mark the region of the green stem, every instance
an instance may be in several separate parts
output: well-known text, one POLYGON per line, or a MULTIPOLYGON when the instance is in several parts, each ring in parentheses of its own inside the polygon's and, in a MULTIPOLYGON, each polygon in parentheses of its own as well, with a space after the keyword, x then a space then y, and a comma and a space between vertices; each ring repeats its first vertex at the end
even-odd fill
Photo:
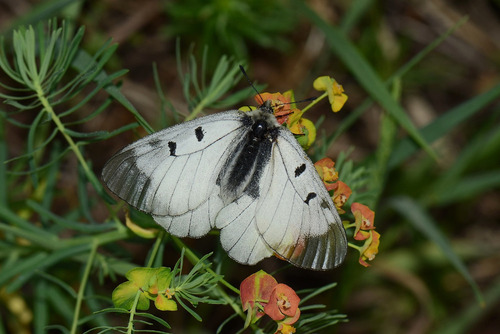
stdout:
MULTIPOLYGON (((183 247, 185 250, 186 257, 190 260, 192 264, 196 264, 200 260, 179 238, 172 236, 171 236, 173 240, 181 250, 183 247)), ((221 283, 234 292, 239 295, 240 291, 235 287, 225 280, 224 279, 220 279, 219 283, 221 283)), ((213 270, 209 268, 205 268, 205 270, 213 275, 218 275, 213 270)))
POLYGON ((42 104, 44 109, 51 117, 51 118, 56 125, 59 131, 67 141, 72 151, 73 151, 84 170, 86 175, 89 180, 94 180, 94 176, 92 172, 80 151, 77 144, 73 141, 72 137, 67 134, 65 126, 55 112, 47 98, 38 80, 33 80, 34 88, 39 100, 42 104))
POLYGON ((109 232, 101 233, 97 235, 89 237, 81 237, 73 239, 63 240, 57 241, 60 243, 59 247, 53 247, 56 249, 89 243, 95 242, 99 245, 101 245, 125 239, 130 236, 130 235, 128 230, 117 229, 109 232))
POLYGON ((224 300, 229 304, 238 315, 244 319, 246 318, 246 317, 242 310, 237 303, 235 303, 233 299, 228 296, 226 292, 222 289, 219 288, 218 291, 221 295, 224 300))
MULTIPOLYGON (((229 304, 238 315, 244 319, 246 318, 244 313, 238 304, 234 302, 234 300, 227 295, 223 288, 218 285, 217 290, 225 301, 229 304)), ((181 248, 184 248, 186 256, 193 264, 199 262, 199 259, 179 238, 172 236, 173 241, 181 248)), ((220 279, 219 282, 224 285, 238 295, 241 294, 239 290, 224 279, 220 279)), ((205 267, 205 270, 213 275, 218 275, 212 269, 205 267)))
POLYGON ((212 91, 201 100, 193 110, 188 117, 186 117, 185 121, 188 121, 193 119, 202 111, 204 107, 210 103, 215 100, 216 97, 220 95, 219 93, 222 89, 228 85, 228 82, 232 80, 233 76, 229 73, 212 91))
POLYGON ((202 100, 185 119, 185 121, 188 121, 194 119, 202 110, 205 105, 205 102, 206 98, 202 100))
POLYGON ((348 246, 355 249, 359 251, 361 250, 361 247, 349 242, 348 241, 348 246))
POLYGON ((78 294, 73 318, 72 327, 70 333, 75 334, 77 330, 77 326, 80 312, 87 281, 91 270, 93 261, 94 261, 98 246, 97 242, 93 242, 89 256, 81 282, 78 294))
POLYGON ((301 116, 308 110, 318 103, 323 99, 328 96, 327 91, 320 96, 313 100, 312 102, 302 109, 301 116))
POLYGON ((347 229, 352 227, 356 227, 356 223, 354 222, 355 223, 348 224, 344 224, 344 229, 347 229))
POLYGON ((138 290, 135 297, 134 302, 130 311, 130 314, 127 329, 127 334, 132 334, 134 330, 133 325, 134 324, 133 320, 135 316, 136 310, 137 305, 142 292, 141 290, 138 290))
POLYGON ((154 245, 149 257, 148 262, 146 266, 148 267, 152 267, 154 260, 155 259, 158 252, 158 250, 162 242, 165 235, 165 233, 164 232, 160 232, 157 237, 154 245))

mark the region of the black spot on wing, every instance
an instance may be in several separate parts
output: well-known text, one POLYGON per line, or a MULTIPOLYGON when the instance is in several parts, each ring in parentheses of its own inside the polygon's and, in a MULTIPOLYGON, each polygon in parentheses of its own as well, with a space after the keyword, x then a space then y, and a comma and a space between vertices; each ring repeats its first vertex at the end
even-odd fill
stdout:
POLYGON ((159 148, 161 145, 162 141, 159 139, 153 139, 155 140, 151 140, 147 142, 150 147, 155 148, 159 148))
POLYGON ((297 177, 301 175, 305 170, 307 165, 303 164, 301 165, 295 169, 295 177, 297 177))
POLYGON ((170 151, 170 155, 173 156, 177 155, 176 154, 176 142, 170 142, 172 141, 168 142, 168 146, 170 151))
POLYGON ((204 132, 201 126, 195 129, 195 134, 198 141, 198 142, 202 142, 201 141, 204 137, 204 132))
POLYGON ((306 199, 303 201, 308 205, 309 205, 309 201, 317 196, 317 194, 313 192, 312 192, 308 194, 306 199))
POLYGON ((324 209, 331 209, 330 206, 326 200, 323 200, 321 203, 321 207, 324 209))

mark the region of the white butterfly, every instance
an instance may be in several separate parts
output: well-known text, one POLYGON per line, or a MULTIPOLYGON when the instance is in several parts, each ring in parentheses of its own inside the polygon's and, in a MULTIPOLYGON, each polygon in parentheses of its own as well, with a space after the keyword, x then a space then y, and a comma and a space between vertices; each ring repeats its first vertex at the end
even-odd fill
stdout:
POLYGON ((318 270, 330 269, 343 263, 347 249, 347 239, 341 220, 330 196, 311 161, 289 130, 276 121, 270 101, 266 101, 260 108, 247 112, 232 110, 200 118, 159 131, 135 142, 121 150, 108 161, 104 167, 102 177, 109 189, 132 206, 151 215, 155 221, 172 234, 181 237, 201 237, 214 228, 220 229, 221 244, 231 258, 240 263, 252 265, 274 254, 299 267, 318 270))

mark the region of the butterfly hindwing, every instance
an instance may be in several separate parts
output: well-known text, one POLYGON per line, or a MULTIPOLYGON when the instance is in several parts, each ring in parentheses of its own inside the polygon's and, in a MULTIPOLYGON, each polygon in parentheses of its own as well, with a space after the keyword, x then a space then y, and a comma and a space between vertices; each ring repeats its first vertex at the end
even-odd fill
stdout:
POLYGON ((223 208, 216 219, 216 228, 221 229, 220 236, 221 244, 230 257, 238 262, 251 265, 255 264, 261 260, 272 255, 273 251, 264 241, 257 228, 255 212, 258 204, 262 197, 267 191, 270 185, 271 180, 270 175, 272 171, 272 162, 268 158, 269 161, 260 172, 259 179, 259 193, 257 196, 251 192, 244 193, 238 198, 230 204, 223 208))
POLYGON ((215 217, 223 207, 223 203, 218 194, 214 193, 200 206, 193 210, 180 215, 176 215, 172 216, 168 215, 163 216, 153 215, 154 220, 172 234, 182 238, 187 236, 197 238, 201 237, 207 234, 214 226, 215 217))
POLYGON ((263 259, 272 255, 273 251, 265 244, 256 227, 255 216, 255 211, 258 200, 247 195, 244 195, 238 200, 223 208, 217 217, 216 222, 216 227, 221 229, 220 235, 221 245, 231 258, 240 263, 251 265, 255 264, 263 259))

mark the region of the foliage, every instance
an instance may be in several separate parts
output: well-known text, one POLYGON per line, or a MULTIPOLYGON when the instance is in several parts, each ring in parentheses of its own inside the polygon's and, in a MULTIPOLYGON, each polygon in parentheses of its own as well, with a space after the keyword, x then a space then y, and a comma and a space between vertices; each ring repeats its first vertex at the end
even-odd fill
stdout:
MULTIPOLYGON (((292 46, 282 36, 304 23, 314 26, 310 41, 316 41, 320 31, 327 46, 302 80, 310 86, 318 72, 332 71, 343 81, 351 112, 342 111, 333 131, 327 125, 332 115, 321 117, 317 123, 296 123, 308 140, 314 131, 315 140, 310 152, 315 161, 329 155, 347 135, 367 141, 371 131, 379 134, 359 159, 360 141, 354 141, 334 159, 338 177, 353 191, 346 201, 349 236, 360 253, 349 257, 343 267, 333 273, 306 273, 285 267, 272 275, 298 292, 300 317, 293 325, 299 333, 330 332, 332 326, 361 326, 371 332, 405 332, 417 320, 425 322, 427 331, 454 333, 473 332, 474 326, 493 312, 500 299, 497 258, 498 250, 488 240, 498 232, 490 203, 496 203, 500 181, 497 158, 499 153, 498 105, 489 106, 500 96, 498 78, 475 92, 467 81, 467 97, 450 106, 440 105, 440 113, 423 127, 417 126, 403 106, 409 93, 426 88, 426 83, 438 82, 442 94, 452 89, 435 70, 435 49, 464 22, 460 21, 414 55, 401 37, 401 55, 395 60, 385 56, 378 39, 381 14, 371 11, 375 3, 359 0, 344 8, 338 23, 331 23, 304 1, 210 1, 169 2, 165 10, 172 23, 163 30, 170 36, 179 35, 186 41, 209 46, 199 55, 182 56, 180 41, 177 46, 178 72, 185 108, 178 107, 180 98, 163 96, 161 63, 154 72, 158 93, 166 119, 175 123, 198 116, 210 109, 232 109, 253 93, 248 86, 238 92, 236 86, 243 81, 236 60, 255 54, 251 45, 282 50, 292 46), (371 258, 380 244, 379 253, 368 270, 357 263, 371 258), (378 111, 378 122, 366 115, 378 111), (356 202, 365 204, 378 213, 360 206, 356 202), (378 233, 370 227, 374 218, 378 233), (221 56, 221 49, 234 57, 221 56)), ((132 208, 123 220, 121 206, 108 195, 98 178, 101 161, 112 154, 106 143, 130 130, 152 132, 154 128, 123 94, 122 81, 127 70, 110 70, 109 62, 120 58, 110 40, 90 47, 86 38, 96 30, 74 27, 74 19, 85 17, 78 1, 45 1, 6 28, 0 46, 0 298, 2 305, 0 332, 107 332, 176 331, 176 324, 190 330, 239 331, 247 324, 253 332, 274 333, 277 323, 265 318, 255 322, 244 314, 237 286, 253 269, 237 267, 212 243, 213 257, 199 256, 194 249, 205 248, 168 235, 132 208), (130 113, 136 121, 111 123, 112 131, 103 130, 114 107, 130 113), (58 14, 71 20, 46 20, 58 14)), ((323 96, 331 101, 329 109, 343 97, 341 92, 333 93, 334 84, 325 78, 315 85, 326 89, 323 96)), ((285 67, 296 54, 288 53, 285 63, 282 58, 265 61, 285 67)), ((450 73, 463 73, 468 65, 451 64, 450 73)), ((319 99, 310 105, 322 106, 319 99)))
MULTIPOLYGON (((289 42, 283 35, 292 29, 295 15, 288 5, 286 1, 278 0, 265 1, 261 0, 255 0, 245 1, 241 0, 231 1, 219 0, 215 1, 190 0, 186 1, 171 1, 166 4, 166 12, 172 22, 166 29, 167 34, 171 36, 184 36, 195 41, 199 45, 209 45, 214 54, 233 54, 239 59, 246 59, 248 55, 248 44, 253 43, 264 49, 274 48, 283 51, 289 48, 289 42)), ((209 60, 209 65, 215 62, 209 60)))

